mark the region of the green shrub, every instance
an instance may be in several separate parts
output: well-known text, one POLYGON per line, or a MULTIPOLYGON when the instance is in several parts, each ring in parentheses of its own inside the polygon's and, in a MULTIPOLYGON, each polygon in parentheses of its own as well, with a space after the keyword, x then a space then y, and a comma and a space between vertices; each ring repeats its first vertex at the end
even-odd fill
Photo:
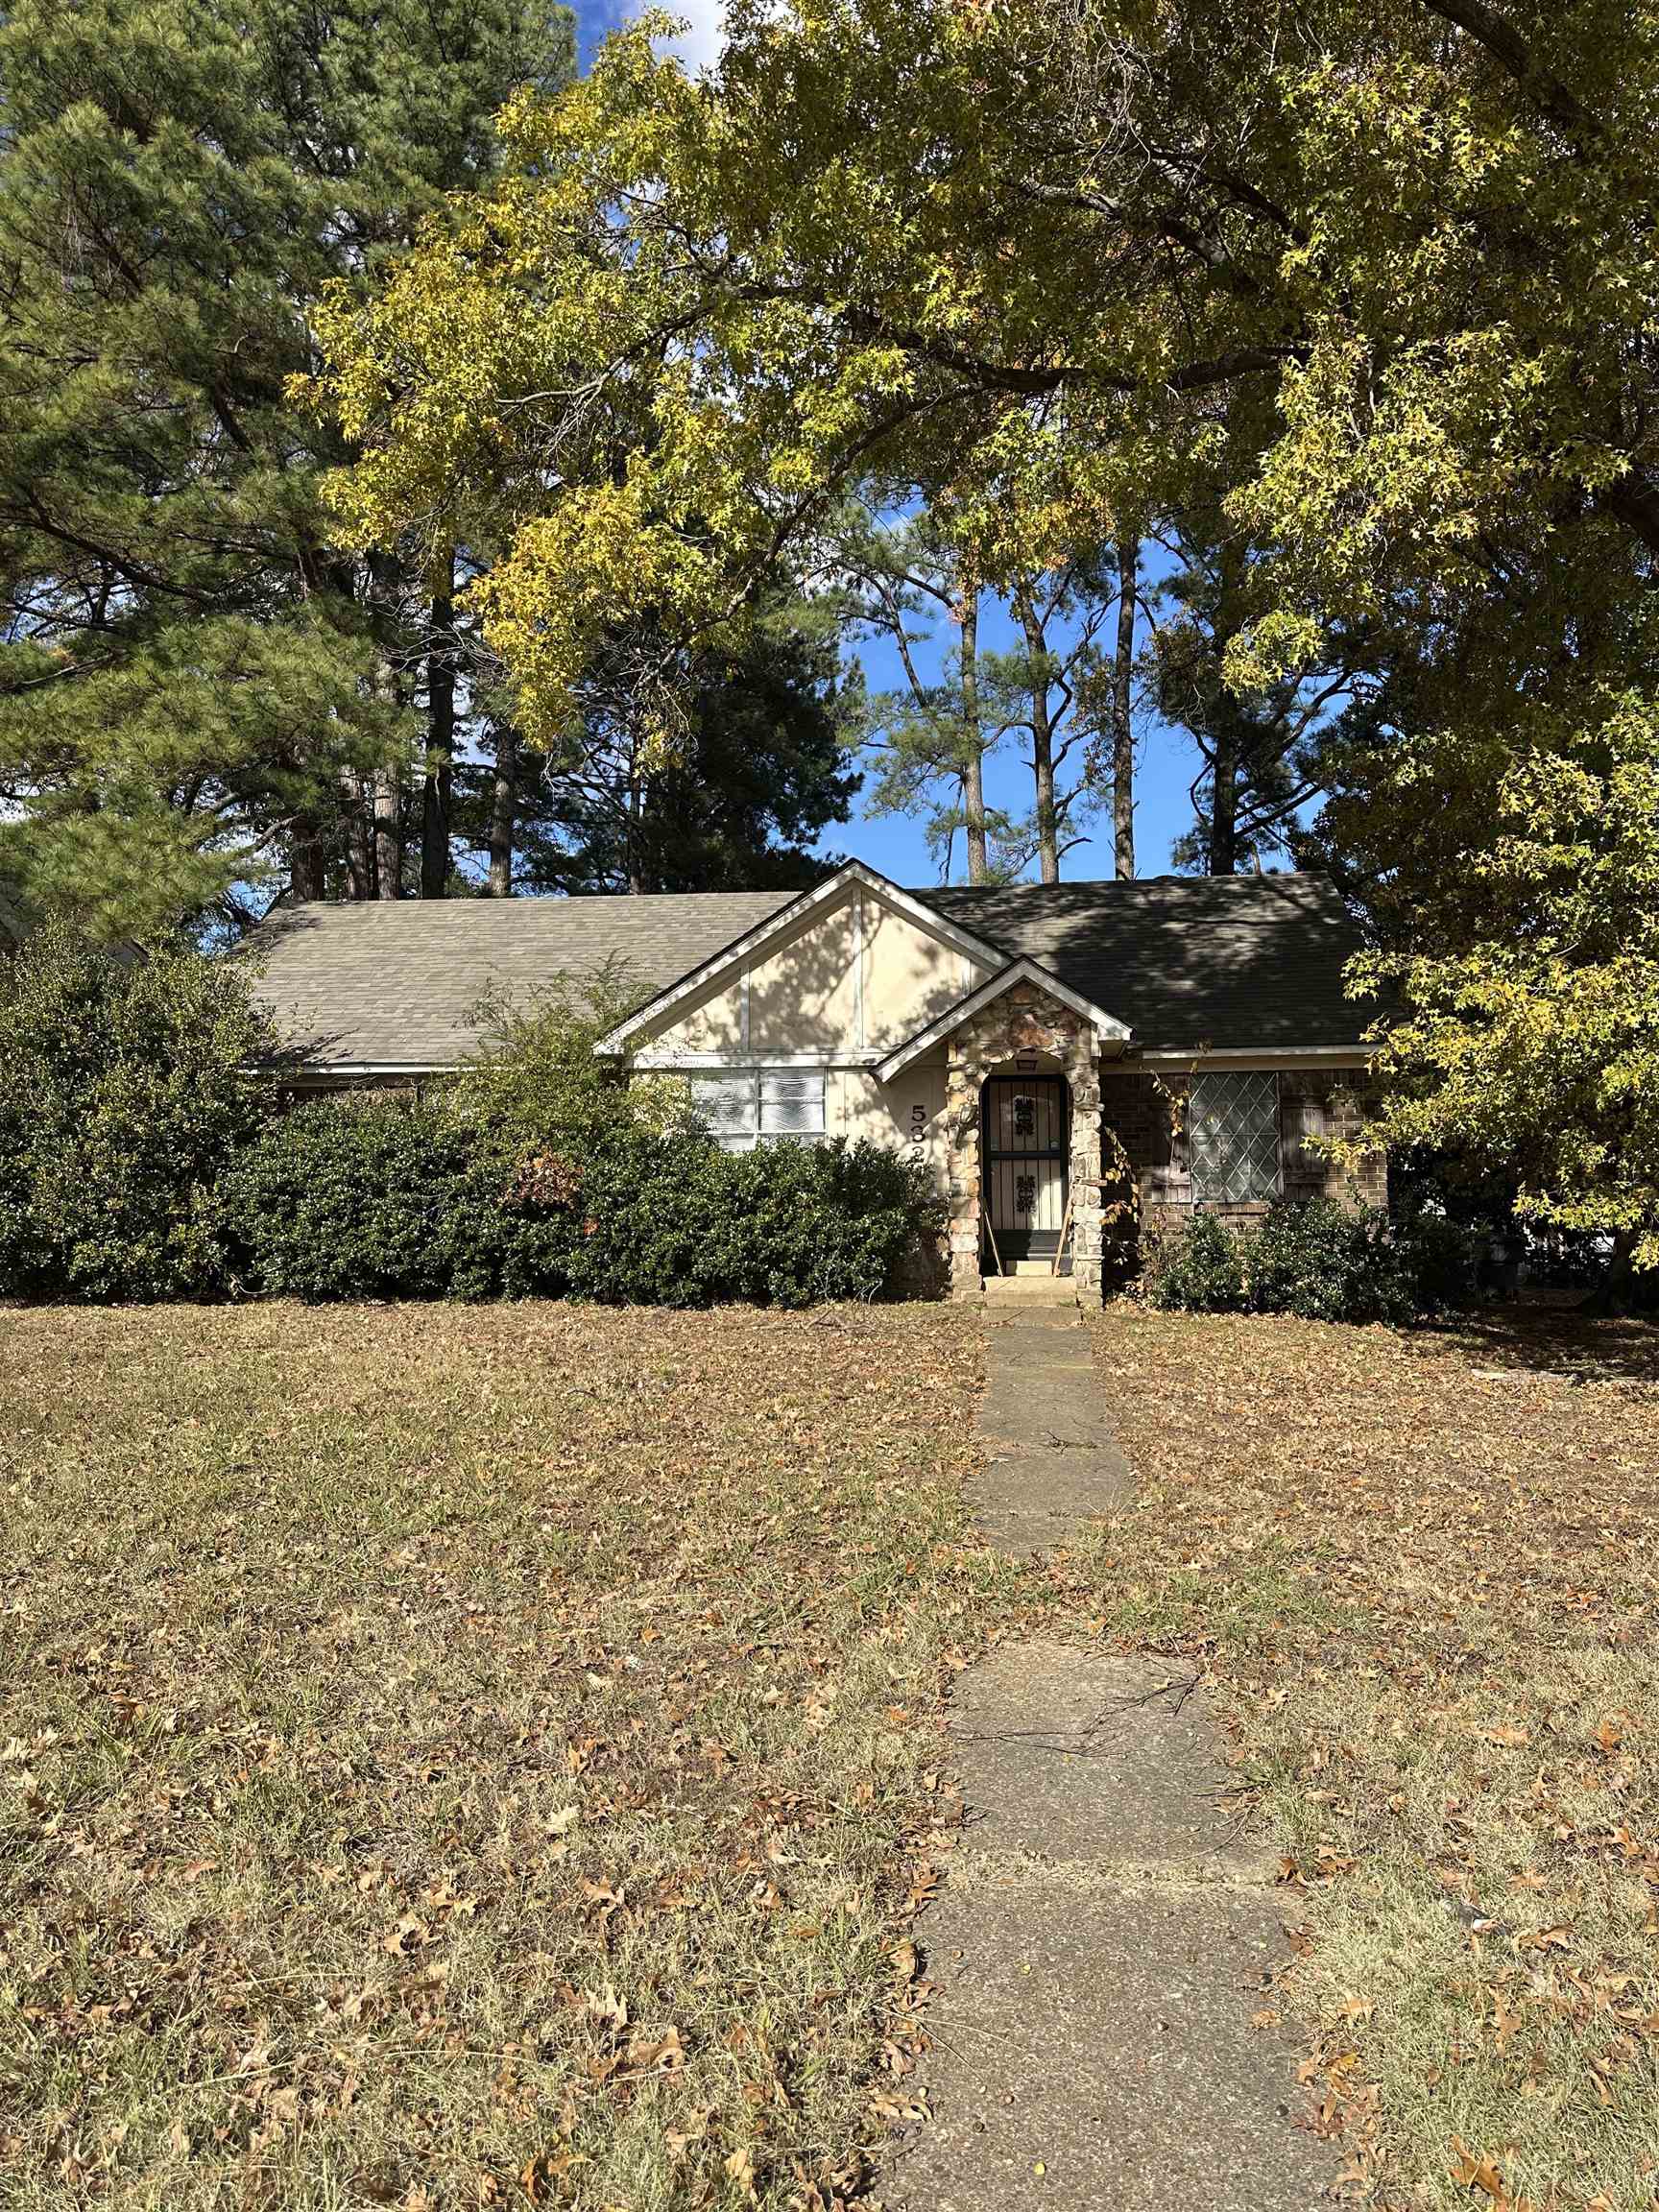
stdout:
POLYGON ((1423 1317, 1455 1311, 1477 1303, 1488 1264, 1491 1237, 1484 1225, 1459 1220, 1440 1210, 1422 1208, 1394 1219, 1387 1234, 1410 1285, 1414 1312, 1423 1317))
POLYGON ((302 1105, 260 1140, 227 1181, 223 1205, 249 1289, 318 1302, 348 1299, 577 1295, 605 1302, 694 1306, 733 1299, 795 1307, 825 1299, 870 1299, 892 1287, 914 1238, 935 1224, 936 1205, 915 1166, 874 1145, 779 1146, 730 1156, 700 1133, 615 1123, 585 1157, 550 1149, 525 1155, 505 1171, 493 1143, 449 1105, 389 1099, 302 1105))
POLYGON ((1231 1227, 1213 1214, 1196 1214, 1185 1230, 1162 1242, 1147 1270, 1144 1288, 1152 1304, 1170 1309, 1293 1313, 1304 1319, 1401 1325, 1449 1310, 1469 1299, 1476 1262, 1468 1234, 1443 1217, 1426 1214, 1394 1223, 1381 1210, 1352 1211, 1328 1198, 1274 1205, 1256 1226, 1231 1227))
POLYGON ((1302 1203, 1274 1205, 1258 1227, 1241 1237, 1247 1308, 1260 1312, 1290 1312, 1304 1319, 1358 1322, 1408 1322, 1416 1310, 1406 1258, 1388 1242, 1384 1215, 1345 1208, 1326 1197, 1302 1203))
POLYGON ((485 1298, 501 1289, 513 1217, 502 1205, 499 1179, 487 1171, 477 1140, 440 1104, 396 1096, 316 1100, 297 1106, 252 1144, 227 1178, 222 1190, 222 1214, 244 1289, 315 1303, 354 1299, 485 1298))
POLYGON ((1199 1213, 1180 1231, 1164 1236, 1155 1246, 1145 1274, 1146 1292, 1152 1304, 1165 1308, 1197 1311, 1241 1311, 1245 1303, 1243 1260, 1238 1236, 1216 1215, 1199 1213))
POLYGON ((627 987, 625 969, 613 963, 579 981, 556 977, 528 999, 488 996, 471 1017, 485 1046, 479 1059, 455 1080, 445 1094, 451 1112, 476 1131, 481 1142, 511 1169, 536 1152, 587 1155, 614 1136, 640 1127, 665 1133, 683 1128, 690 1121, 687 1084, 676 1076, 636 1077, 625 1082, 593 1053, 594 1043, 627 1011, 637 995, 627 987))
POLYGON ((215 1192, 229 1161, 260 1129, 272 1107, 269 1026, 251 1004, 245 974, 173 944, 123 958, 94 946, 64 923, 51 922, 0 963, 0 1290, 8 1294, 98 1300, 189 1298, 217 1294, 227 1279, 215 1192))
POLYGON ((604 1150, 588 1167, 581 1203, 586 1233, 571 1261, 570 1286, 583 1295, 609 1302, 695 1305, 733 1299, 798 1308, 819 1300, 867 1300, 892 1290, 913 1242, 937 1229, 938 1206, 921 1168, 868 1142, 769 1145, 748 1153, 727 1154, 696 1131, 661 1138, 638 1131, 604 1150))

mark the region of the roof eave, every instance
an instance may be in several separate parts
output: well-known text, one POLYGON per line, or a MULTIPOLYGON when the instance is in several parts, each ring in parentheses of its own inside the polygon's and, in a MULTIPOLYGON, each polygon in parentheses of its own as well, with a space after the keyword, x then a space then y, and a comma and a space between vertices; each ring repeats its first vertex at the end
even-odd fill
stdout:
POLYGON ((1266 1041, 1249 1045, 1219 1046, 1201 1045, 1183 1048, 1135 1046, 1129 1054, 1136 1068, 1186 1069, 1248 1062, 1268 1062, 1277 1065, 1344 1065, 1363 1068, 1369 1066, 1380 1046, 1375 1044, 1358 1043, 1333 1045, 1282 1045, 1266 1041))
POLYGON ((1091 1024, 1094 1034, 1096 1055, 1113 1044, 1127 1047, 1132 1034, 1128 1026, 1075 991, 1037 960, 1023 956, 1011 962, 954 1002, 875 1065, 875 1074, 885 1084, 941 1043, 966 1020, 1022 981, 1033 982, 1091 1024))

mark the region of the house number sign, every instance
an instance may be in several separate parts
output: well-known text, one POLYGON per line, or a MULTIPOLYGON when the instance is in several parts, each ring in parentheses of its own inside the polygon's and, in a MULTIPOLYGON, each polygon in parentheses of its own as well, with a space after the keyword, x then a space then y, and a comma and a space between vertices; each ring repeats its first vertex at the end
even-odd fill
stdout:
POLYGON ((914 1158, 922 1159, 926 1154, 927 1116, 926 1106, 919 1102, 911 1107, 910 1140, 914 1158))

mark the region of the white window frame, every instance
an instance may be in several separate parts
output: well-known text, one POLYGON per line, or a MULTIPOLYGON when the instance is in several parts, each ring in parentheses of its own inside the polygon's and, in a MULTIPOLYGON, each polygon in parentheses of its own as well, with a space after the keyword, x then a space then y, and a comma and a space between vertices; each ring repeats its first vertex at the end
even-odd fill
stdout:
POLYGON ((827 1070, 757 1065, 701 1072, 690 1078, 692 1107, 723 1150, 749 1152, 760 1145, 786 1142, 819 1143, 828 1137, 827 1070))

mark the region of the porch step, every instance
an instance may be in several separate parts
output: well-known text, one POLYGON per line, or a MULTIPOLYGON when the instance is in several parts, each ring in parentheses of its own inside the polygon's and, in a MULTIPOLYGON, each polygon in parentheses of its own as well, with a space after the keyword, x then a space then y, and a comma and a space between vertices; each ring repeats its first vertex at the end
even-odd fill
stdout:
POLYGON ((987 1304, 1076 1306, 1076 1292, 1070 1275, 1052 1276, 1046 1267, 1041 1274, 1015 1274, 984 1277, 983 1293, 987 1304))

